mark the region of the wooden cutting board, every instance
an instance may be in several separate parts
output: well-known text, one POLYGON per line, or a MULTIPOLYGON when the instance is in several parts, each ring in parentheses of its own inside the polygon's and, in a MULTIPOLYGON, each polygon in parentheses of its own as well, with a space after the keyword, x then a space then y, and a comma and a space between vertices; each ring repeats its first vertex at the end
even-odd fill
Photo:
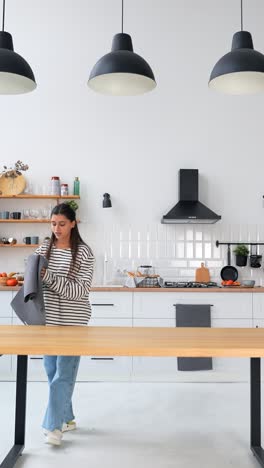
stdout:
POLYGON ((195 281, 198 282, 210 282, 210 276, 209 269, 204 266, 204 263, 201 263, 201 267, 196 269, 195 277, 195 281))
POLYGON ((26 186, 26 180, 23 175, 19 175, 15 178, 7 177, 7 178, 4 176, 0 177, 0 195, 4 196, 15 195, 21 194, 24 190, 26 186))

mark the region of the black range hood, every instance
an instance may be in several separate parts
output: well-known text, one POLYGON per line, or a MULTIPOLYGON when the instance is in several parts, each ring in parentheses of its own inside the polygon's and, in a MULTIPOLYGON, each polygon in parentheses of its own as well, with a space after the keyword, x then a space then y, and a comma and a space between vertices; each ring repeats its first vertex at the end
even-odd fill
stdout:
POLYGON ((194 224, 213 224, 220 220, 221 217, 201 203, 198 199, 198 169, 179 169, 179 202, 162 218, 161 222, 164 224, 185 224, 189 223, 194 224))

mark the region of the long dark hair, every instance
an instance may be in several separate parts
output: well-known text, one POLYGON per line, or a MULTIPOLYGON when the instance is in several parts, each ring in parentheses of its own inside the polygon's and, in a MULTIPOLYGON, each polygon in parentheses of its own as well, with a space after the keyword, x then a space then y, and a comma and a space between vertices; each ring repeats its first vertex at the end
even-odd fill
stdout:
MULTIPOLYGON (((70 272, 74 268, 76 260, 79 245, 82 244, 86 245, 86 244, 81 237, 78 228, 75 211, 66 203, 62 203, 57 205, 53 209, 51 213, 51 218, 53 214, 54 215, 62 215, 72 222, 75 221, 75 226, 72 228, 70 238, 70 245, 72 256, 72 260, 70 268, 70 272)), ((50 257, 51 248, 55 243, 56 238, 53 231, 51 237, 46 256, 48 261, 50 257)))

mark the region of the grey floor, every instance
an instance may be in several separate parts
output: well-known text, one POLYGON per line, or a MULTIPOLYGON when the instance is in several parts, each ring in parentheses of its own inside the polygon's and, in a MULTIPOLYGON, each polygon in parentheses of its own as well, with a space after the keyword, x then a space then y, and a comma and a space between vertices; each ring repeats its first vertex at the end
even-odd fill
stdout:
MULTIPOLYGON (((52 447, 44 444, 41 426, 41 422, 47 398, 47 385, 43 383, 28 383, 26 448, 16 465, 17 468, 72 467, 85 468, 95 466, 99 468, 176 468, 216 468, 220 467, 253 468, 259 466, 249 448, 249 385, 238 383, 201 384, 187 383, 80 383, 75 386, 75 412, 79 428, 75 432, 64 434, 62 447, 52 447)), ((13 441, 13 429, 15 384, 0 382, 1 415, 0 424, 0 462, 13 441)))

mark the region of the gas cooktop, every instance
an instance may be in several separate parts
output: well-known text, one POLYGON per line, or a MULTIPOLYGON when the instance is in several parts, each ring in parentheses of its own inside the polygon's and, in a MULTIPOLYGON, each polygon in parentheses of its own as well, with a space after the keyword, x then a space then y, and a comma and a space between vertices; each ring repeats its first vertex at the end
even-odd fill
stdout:
POLYGON ((165 281, 164 283, 164 287, 169 288, 205 288, 220 287, 217 283, 213 282, 209 282, 205 283, 201 282, 183 282, 165 281))

